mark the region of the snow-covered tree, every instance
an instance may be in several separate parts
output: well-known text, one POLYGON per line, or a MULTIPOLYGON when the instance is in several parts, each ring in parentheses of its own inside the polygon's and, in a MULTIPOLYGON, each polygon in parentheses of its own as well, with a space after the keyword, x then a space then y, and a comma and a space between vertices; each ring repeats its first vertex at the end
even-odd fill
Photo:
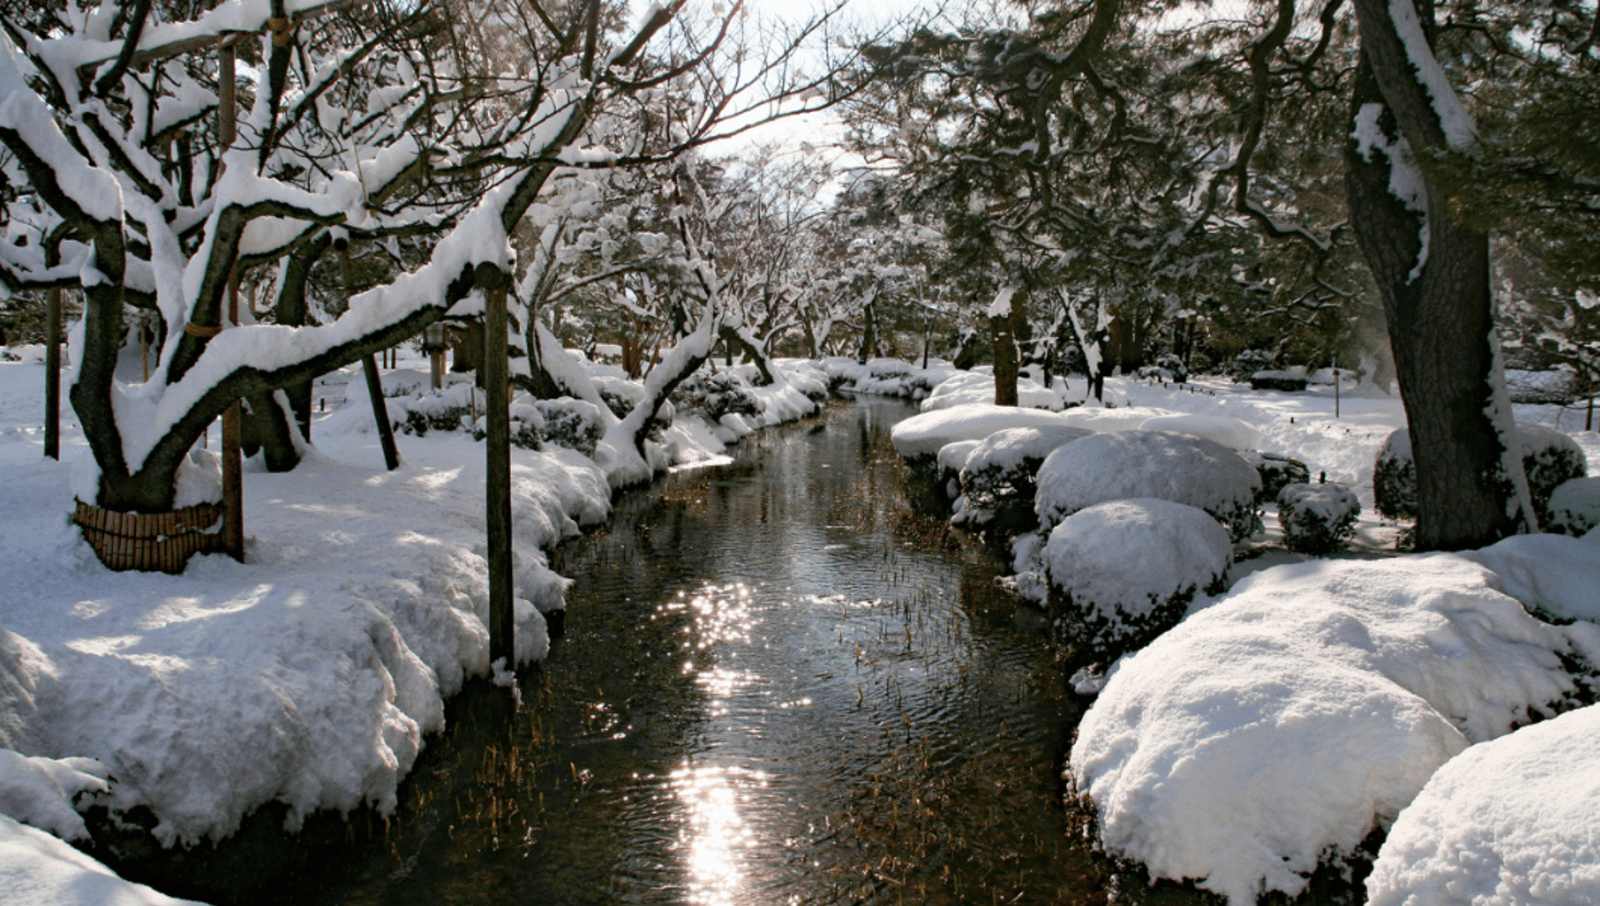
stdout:
POLYGON ((70 395, 100 473, 94 503, 118 511, 157 512, 172 509, 177 469, 206 427, 235 399, 263 400, 288 425, 286 389, 411 336, 486 285, 501 285, 516 269, 510 238, 556 171, 660 157, 713 136, 727 119, 776 99, 814 97, 827 81, 793 71, 782 52, 763 64, 724 49, 747 20, 737 2, 710 17, 679 17, 687 0, 652 6, 638 25, 622 29, 599 0, 545 6, 488 0, 231 0, 188 17, 185 3, 71 1, 22 16, 6 12, 0 46, 0 167, 6 192, 0 282, 8 293, 61 285, 81 287, 86 311, 75 335, 70 395), (159 365, 147 383, 126 385, 113 374, 129 306, 154 313, 162 326, 159 365), (598 146, 592 128, 602 116, 637 118, 634 145, 598 146), (303 324, 319 270, 333 271, 330 322, 303 324), (650 123, 643 110, 664 91, 689 99, 677 120, 650 123), (218 121, 219 105, 236 93, 241 114, 234 129, 218 121), (228 312, 242 285, 251 299, 235 322, 228 312), (351 268, 323 262, 341 251, 357 258, 351 268), (277 323, 253 323, 251 312, 275 311, 277 323), (224 77, 230 56, 239 60, 236 79, 224 77))

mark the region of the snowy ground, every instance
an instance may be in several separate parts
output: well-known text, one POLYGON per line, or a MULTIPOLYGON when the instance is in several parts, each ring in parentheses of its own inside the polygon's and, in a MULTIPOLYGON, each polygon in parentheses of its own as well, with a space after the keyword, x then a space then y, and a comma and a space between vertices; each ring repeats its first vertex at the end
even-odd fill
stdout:
MULTIPOLYGON (((370 417, 343 407, 349 370, 317 388, 327 407, 312 430, 317 449, 302 467, 286 477, 247 469, 245 480, 247 563, 199 556, 182 577, 107 573, 65 519, 72 499, 70 465, 86 448, 69 407, 63 413, 62 465, 42 459, 42 365, 28 361, 0 363, 0 557, 0 756, 0 811, 66 838, 82 832, 62 803, 78 794, 120 806, 148 805, 161 820, 155 832, 170 843, 228 834, 246 812, 274 799, 289 805, 292 820, 316 808, 386 807, 427 736, 443 722, 443 703, 468 677, 488 675, 482 508, 483 447, 461 434, 400 435, 402 468, 386 473, 370 417)), ((1077 415, 1099 431, 1135 427, 1123 415, 1189 414, 1236 417, 1262 433, 1261 449, 1291 456, 1355 489, 1365 508, 1357 545, 1375 552, 1392 546, 1394 530, 1372 516, 1371 463, 1387 434, 1404 423, 1399 400, 1345 396, 1337 419, 1331 386, 1300 393, 1257 392, 1225 381, 1203 380, 1180 388, 1112 380, 1110 395, 1137 408, 1077 415)), ((606 517, 611 496, 606 473, 595 462, 569 451, 515 451, 513 468, 520 659, 542 658, 546 642, 541 611, 560 606, 563 581, 546 567, 542 549, 606 517)), ((172 902, 147 889, 126 885, 41 831, 0 816, 0 888, 16 903, 172 902)), ((880 361, 866 368, 836 361, 822 364, 836 375, 848 371, 875 390, 925 397, 951 372, 880 361)), ((707 457, 755 425, 731 415, 720 424, 696 423, 671 438, 680 459, 707 457)), ((1518 418, 1576 433, 1583 414, 1551 407, 1517 407, 1518 418)), ((956 406, 982 398, 984 379, 967 375, 934 402, 956 406)), ((791 387, 764 398, 771 411, 793 418, 804 399, 791 387)), ((1305 558, 1268 553, 1235 573, 1305 558)), ((1590 433, 1577 436, 1596 472, 1600 441, 1590 433)), ((1267 547, 1277 524, 1269 512, 1267 547)), ((1065 394, 1082 395, 1081 378, 1065 394)))

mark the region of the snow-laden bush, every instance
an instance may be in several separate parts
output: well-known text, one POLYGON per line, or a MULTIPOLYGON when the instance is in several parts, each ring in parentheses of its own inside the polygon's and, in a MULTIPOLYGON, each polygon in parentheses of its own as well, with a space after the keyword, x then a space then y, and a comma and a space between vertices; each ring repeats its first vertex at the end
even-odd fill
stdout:
POLYGON ((1416 518, 1416 479, 1415 466, 1408 430, 1402 428, 1391 433, 1379 451, 1375 461, 1373 480, 1376 511, 1383 517, 1394 520, 1412 520, 1416 518))
POLYGON ((995 523, 1003 529, 1025 530, 1033 526, 1036 485, 1035 476, 1044 459, 1061 445, 1090 435, 1090 430, 1062 425, 1006 428, 980 441, 970 452, 960 474, 960 485, 965 504, 962 512, 957 514, 957 521, 979 527, 995 523))
POLYGON ((1193 507, 1157 498, 1110 501, 1081 509, 1051 529, 1042 557, 1059 617, 1057 624, 1068 638, 1095 651, 1108 661, 1125 651, 1138 649, 1181 621, 1196 593, 1219 593, 1232 558, 1232 545, 1227 532, 1210 515, 1193 507))
POLYGON ((922 461, 931 462, 943 446, 956 441, 973 439, 980 440, 999 430, 1016 427, 1056 426, 1069 424, 1064 414, 1044 410, 988 404, 967 404, 922 413, 898 422, 891 431, 891 439, 899 455, 915 464, 922 461))
POLYGON ((939 488, 949 500, 953 501, 961 496, 960 476, 972 451, 981 443, 982 439, 970 439, 952 442, 940 448, 936 457, 936 480, 939 488))
POLYGON ((98 761, 82 757, 59 759, 25 756, 10 749, 0 748, 0 815, 6 815, 67 840, 87 838, 88 832, 78 809, 83 807, 85 797, 109 790, 107 769, 98 761))
MULTIPOLYGON (((1565 433, 1540 425, 1520 425, 1516 425, 1516 435, 1535 512, 1542 524, 1546 519, 1548 503, 1555 488, 1570 479, 1584 477, 1587 473, 1586 458, 1580 446, 1565 433)), ((1390 519, 1416 519, 1416 475, 1412 447, 1407 429, 1399 429, 1391 434, 1378 454, 1374 470, 1375 503, 1380 514, 1390 519)))
POLYGON ((1186 414, 1152 416, 1138 427, 1147 431, 1166 431, 1187 434, 1212 440, 1238 452, 1254 451, 1259 448, 1262 438, 1260 430, 1241 419, 1225 416, 1186 414))
POLYGON ((1310 483, 1310 469, 1305 463, 1281 454, 1244 451, 1239 454, 1256 469, 1262 483, 1257 495, 1257 503, 1275 501, 1279 492, 1287 485, 1297 483, 1310 483))
POLYGON ((1531 906, 1600 903, 1600 765, 1600 705, 1590 705, 1467 750, 1441 767, 1392 826, 1366 883, 1369 906, 1442 906, 1461 903, 1531 906))
POLYGON ((1242 352, 1232 360, 1228 367, 1228 372, 1234 382, 1239 383, 1247 382, 1253 374, 1271 368, 1273 356, 1265 350, 1249 349, 1242 352))
POLYGON ((1188 369, 1179 356, 1172 354, 1168 354, 1160 357, 1155 364, 1142 367, 1138 372, 1140 379, 1168 382, 1183 383, 1187 381, 1188 369))
POLYGON ((1542 624, 1500 590, 1494 573, 1458 555, 1441 554, 1374 561, 1316 561, 1267 569, 1243 579, 1230 593, 1121 662, 1082 721, 1068 762, 1077 790, 1093 799, 1101 843, 1110 853, 1144 862, 1154 878, 1192 879, 1238 906, 1252 906, 1264 890, 1298 895, 1320 862, 1348 857, 1374 829, 1391 823, 1441 765, 1472 743, 1503 735, 1578 689, 1562 660, 1576 647, 1576 628, 1542 624))
POLYGON ((1250 375, 1249 382, 1253 390, 1274 390, 1292 392, 1300 392, 1306 389, 1308 381, 1303 373, 1279 370, 1261 370, 1250 375))
POLYGON ((1198 507, 1222 524, 1235 542, 1249 537, 1262 529, 1261 515, 1254 499, 1261 480, 1254 469, 1233 451, 1216 442, 1188 435, 1137 430, 1089 436, 1057 448, 1041 465, 1037 479, 1036 509, 1042 529, 1049 530, 1074 512, 1105 501, 1138 498, 1157 498, 1198 507))
POLYGON ((760 401, 743 380, 731 372, 708 373, 698 372, 682 382, 672 394, 675 407, 680 410, 701 410, 713 424, 730 414, 753 418, 762 413, 760 401))
POLYGON ((471 424, 474 416, 483 414, 483 401, 473 384, 463 382, 450 385, 440 390, 428 390, 416 396, 404 395, 385 401, 393 429, 403 433, 424 436, 430 431, 458 431, 471 424))
MULTIPOLYGON (((992 404, 995 399, 995 385, 992 373, 972 371, 968 372, 954 372, 933 388, 919 406, 924 413, 969 404, 992 404)), ((1058 410, 1063 407, 1063 400, 1057 392, 1030 378, 1019 376, 1017 381, 1018 407, 1058 410)))
POLYGON ((1555 489, 1567 481, 1587 476, 1587 461, 1582 449, 1573 438, 1563 432, 1541 425, 1528 424, 1517 426, 1517 435, 1534 510, 1542 524, 1546 519, 1549 501, 1555 489))
POLYGON ((606 431, 598 407, 588 402, 570 398, 560 398, 551 400, 530 400, 526 403, 540 415, 539 437, 542 443, 565 447, 576 451, 589 458, 593 458, 596 447, 606 431))
POLYGON ((1353 535, 1361 507, 1356 495, 1341 485, 1331 483, 1321 484, 1296 483, 1285 486, 1277 497, 1280 524, 1284 532, 1286 547, 1291 551, 1310 554, 1327 554, 1341 548, 1353 535))
POLYGON ((1581 537, 1600 525, 1600 477, 1581 477, 1569 480, 1556 487, 1549 499, 1545 527, 1548 531, 1581 537))

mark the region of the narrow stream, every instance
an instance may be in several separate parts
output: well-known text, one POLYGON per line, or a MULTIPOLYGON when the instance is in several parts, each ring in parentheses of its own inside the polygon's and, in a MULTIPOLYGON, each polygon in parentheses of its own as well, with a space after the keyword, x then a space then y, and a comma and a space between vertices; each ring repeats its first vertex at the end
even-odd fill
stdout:
POLYGON ((429 742, 392 818, 313 819, 302 834, 285 836, 265 817, 217 850, 182 856, 152 884, 221 903, 434 904, 438 903, 699 904, 1105 902, 1107 879, 1071 826, 1059 769, 1081 705, 1066 691, 1041 618, 994 585, 1003 563, 908 504, 905 469, 889 444, 888 427, 914 410, 899 403, 870 401, 833 407, 819 419, 746 438, 731 465, 683 472, 622 499, 610 527, 559 550, 555 568, 573 579, 566 632, 543 665, 521 677, 521 704, 480 683, 453 702, 450 730, 429 742), (273 847, 293 849, 288 857, 261 858, 273 847))

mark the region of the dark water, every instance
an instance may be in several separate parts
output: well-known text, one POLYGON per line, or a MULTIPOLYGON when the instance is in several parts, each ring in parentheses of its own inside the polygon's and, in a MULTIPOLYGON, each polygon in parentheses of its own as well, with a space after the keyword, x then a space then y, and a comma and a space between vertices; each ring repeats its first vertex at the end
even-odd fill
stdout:
POLYGON ((1102 902, 1112 882, 1086 850, 1079 821, 1063 805, 1062 761, 1080 706, 1066 688, 1039 617, 994 585, 1003 563, 908 505, 905 470, 889 445, 887 428, 912 410, 891 402, 836 405, 822 419, 745 439, 730 466, 681 473, 621 501, 611 527, 558 551, 557 571, 573 578, 566 632, 541 668, 524 672, 520 706, 486 684, 471 688, 453 703, 450 730, 429 743, 393 817, 317 818, 299 835, 284 835, 266 815, 218 850, 118 865, 172 892, 239 903, 669 903, 698 904, 1102 902))

